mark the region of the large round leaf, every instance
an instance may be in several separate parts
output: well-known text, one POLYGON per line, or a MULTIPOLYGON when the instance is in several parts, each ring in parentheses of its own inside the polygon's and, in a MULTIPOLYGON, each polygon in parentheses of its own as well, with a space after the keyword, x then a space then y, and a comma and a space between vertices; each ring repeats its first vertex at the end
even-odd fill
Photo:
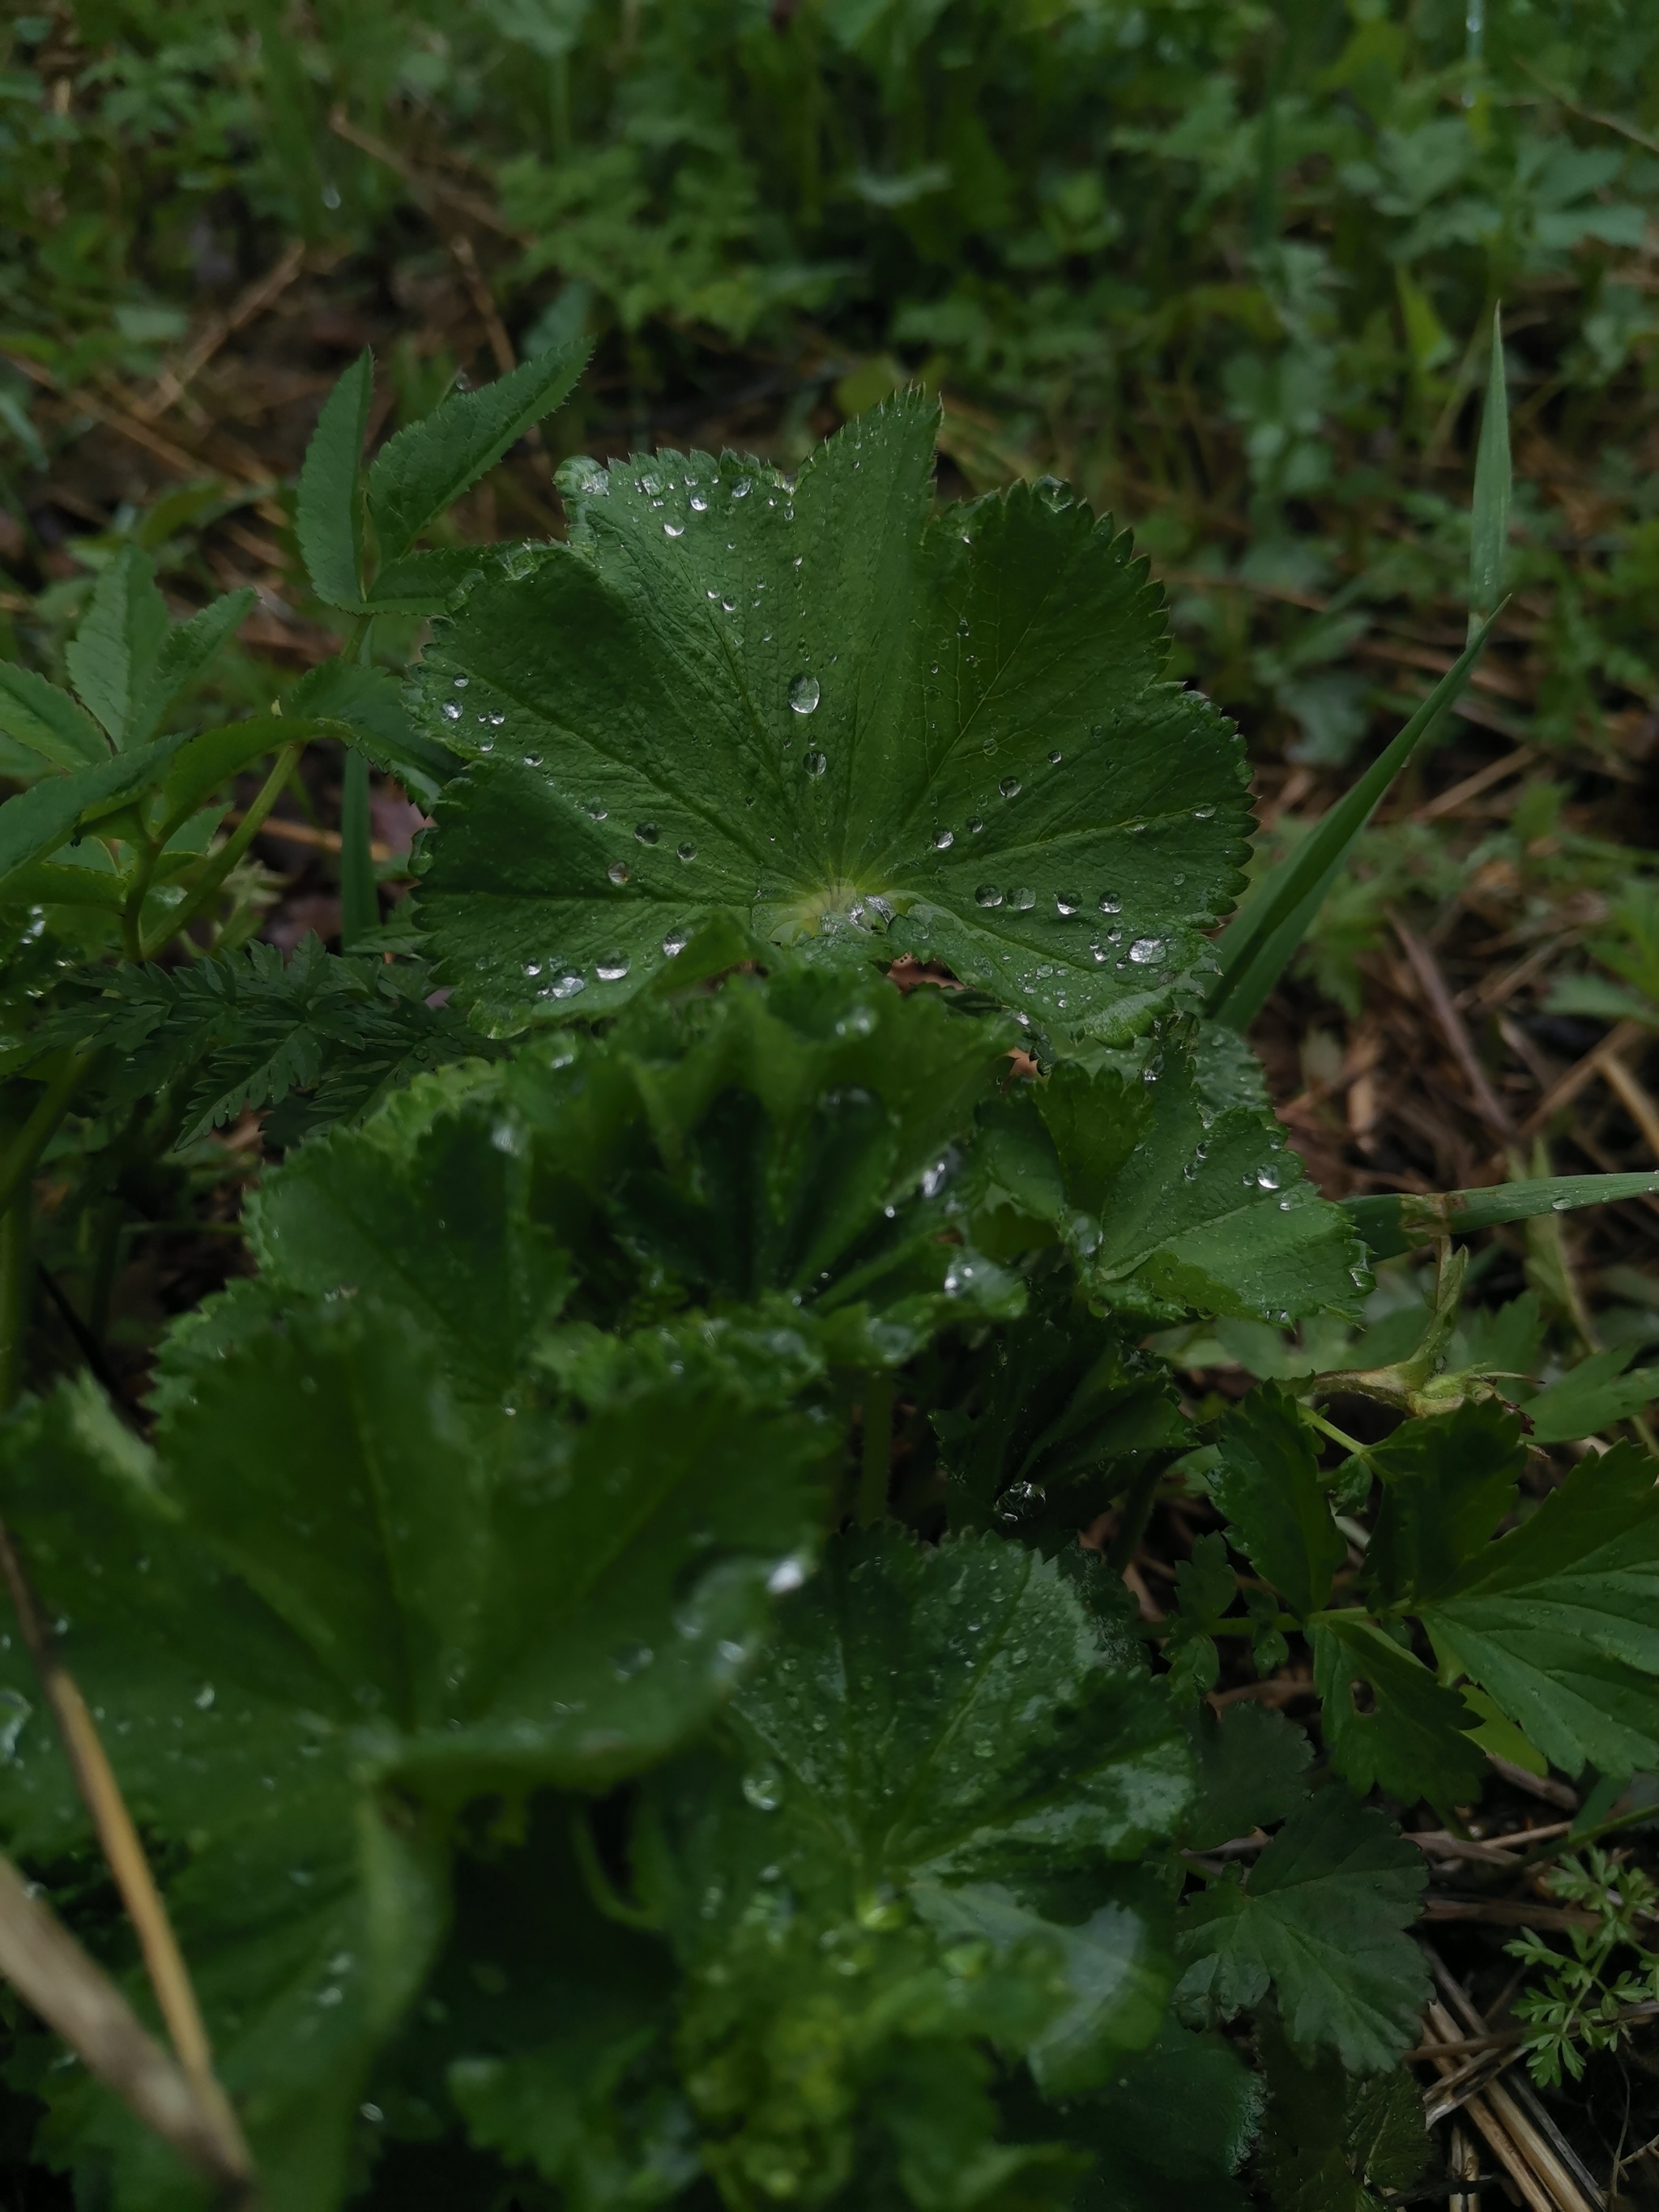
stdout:
POLYGON ((735 911, 760 939, 831 959, 930 954, 1054 1030, 1121 1039, 1145 1026, 1238 890, 1248 816, 1242 750, 1232 728, 1205 700, 1163 678, 1168 643, 1158 593, 1124 536, 1059 490, 1029 488, 933 512, 933 408, 912 395, 850 425, 810 459, 795 483, 754 459, 672 454, 575 471, 570 544, 507 556, 438 629, 422 670, 419 710, 432 732, 472 760, 441 800, 419 908, 453 982, 498 1030, 540 1016, 610 1011, 674 958, 710 910, 735 911))

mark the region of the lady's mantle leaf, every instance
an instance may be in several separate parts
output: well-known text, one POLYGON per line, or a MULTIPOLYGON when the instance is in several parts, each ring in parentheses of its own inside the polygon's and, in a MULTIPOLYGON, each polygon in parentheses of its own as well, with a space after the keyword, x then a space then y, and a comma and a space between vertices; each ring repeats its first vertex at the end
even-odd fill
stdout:
POLYGON ((1392 2064, 1413 2040, 1428 1978, 1420 1954, 1406 1934, 1426 1877, 1420 1856, 1380 1814, 1359 1806, 1344 1787, 1324 1789, 1292 1815, 1250 1871, 1248 1887, 1231 1875, 1187 1904, 1178 1929, 1177 1954, 1189 1962, 1178 1995, 1226 2015, 1259 2002, 1273 1983, 1293 2045, 1304 2052, 1322 2045, 1336 2049, 1349 2071, 1373 2071, 1392 2064))
POLYGON ((571 488, 572 543, 497 568, 436 630, 420 687, 430 731, 475 762, 441 801, 421 906, 452 980, 495 1025, 615 1007, 664 964, 710 909, 738 910, 763 938, 836 960, 928 953, 1058 1030, 1123 1038, 1144 1026, 1238 890, 1247 816, 1238 741, 1206 701, 1162 679, 1167 635, 1142 562, 1084 506, 1024 488, 930 515, 935 410, 912 396, 860 418, 811 457, 795 484, 750 459, 667 454, 585 473, 571 488))
MULTIPOLYGON (((824 1445, 817 1424, 755 1408, 708 1382, 652 1382, 580 1425, 455 1405, 407 1316, 384 1316, 360 1299, 257 1325, 170 1401, 158 1464, 95 1398, 71 1390, 29 1410, 4 1431, 0 1497, 50 1611, 68 1620, 68 1658, 95 1711, 133 1814, 185 1861, 170 1893, 232 2092, 240 2094, 270 2203, 282 2212, 327 2212, 343 2187, 347 2132, 373 2051, 417 1985, 445 1918, 441 1812, 477 1795, 514 1795, 542 1782, 599 1789, 678 1746, 721 1701, 766 1623, 769 1578, 812 1544, 824 1445)), ((0 1656, 15 1738, 0 1772, 0 1818, 9 1849, 50 1859, 84 1840, 85 1817, 20 1654, 0 1656)))
MULTIPOLYGON (((785 1611, 779 1634, 730 1709, 740 1765, 690 1760, 650 1781, 641 1850, 643 1881, 691 1977, 681 2041, 687 2081, 719 2143, 713 2162, 750 2187, 769 2172, 816 2204, 850 2164, 855 2127, 899 2131, 893 2111, 929 2081, 962 2103, 960 2154, 979 2156, 971 2121, 984 2076, 968 2040, 983 2037, 1028 2058, 1039 2082, 1056 2094, 1104 2081, 1158 2033, 1170 1974, 1158 1889, 1125 1867, 1170 1830, 1191 1788, 1185 1735, 1134 1650, 1106 1644, 1054 1566, 995 1538, 960 1538, 933 1549, 885 1532, 834 1544, 823 1571, 785 1611)), ((977 2202, 962 2192, 932 2200, 908 2183, 913 2202, 977 2202)))

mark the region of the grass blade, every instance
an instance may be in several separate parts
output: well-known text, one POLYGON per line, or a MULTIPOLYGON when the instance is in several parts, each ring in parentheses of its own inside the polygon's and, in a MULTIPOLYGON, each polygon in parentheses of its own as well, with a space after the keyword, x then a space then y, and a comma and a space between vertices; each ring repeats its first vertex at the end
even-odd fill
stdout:
POLYGON ((1501 601, 1507 545, 1511 474, 1507 397, 1500 309, 1493 309, 1491 363, 1477 456, 1473 504, 1469 587, 1469 634, 1472 638, 1481 618, 1491 615, 1501 601))
POLYGON ((1493 614, 1480 625, 1459 658, 1365 774, 1324 817, 1297 853, 1266 874, 1218 941, 1220 971, 1206 1010, 1211 1017, 1240 1031, 1249 1026, 1313 922, 1332 884, 1390 785, 1441 717, 1462 693, 1496 618, 1493 614))
POLYGON ((1394 1257, 1439 1238, 1595 1204, 1659 1194, 1659 1170, 1637 1172, 1546 1177, 1441 1194, 1382 1194, 1345 1200, 1344 1209, 1376 1260, 1394 1257))

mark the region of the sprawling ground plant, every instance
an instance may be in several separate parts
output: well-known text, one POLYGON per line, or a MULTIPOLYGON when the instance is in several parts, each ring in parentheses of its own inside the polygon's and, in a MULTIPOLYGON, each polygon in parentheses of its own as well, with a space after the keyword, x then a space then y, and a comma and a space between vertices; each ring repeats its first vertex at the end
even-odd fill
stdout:
MULTIPOLYGON (((1475 643, 1374 773, 1231 923, 1252 831, 1240 741, 1205 700, 1167 679, 1162 610, 1126 539, 1054 482, 936 508, 932 406, 902 396, 850 425, 789 478, 753 460, 672 453, 564 471, 569 541, 483 553, 422 550, 422 532, 573 380, 568 353, 452 401, 361 470, 368 362, 327 404, 300 487, 299 534, 318 592, 353 617, 349 647, 264 720, 161 737, 169 698, 237 617, 227 604, 173 631, 137 556, 107 570, 68 664, 82 704, 16 668, 0 673, 0 718, 31 779, 0 811, 0 899, 67 962, 8 1067, 7 1346, 15 1389, 33 1169, 68 1111, 162 1152, 252 1104, 287 1153, 246 1206, 253 1269, 171 1328, 138 1425, 88 1376, 19 1402, 0 1431, 0 1504, 18 1632, 0 1638, 0 1827, 51 1903, 143 2009, 151 2004, 95 1856, 103 1844, 182 2067, 176 2078, 91 1960, 46 1972, 42 1906, 0 1887, 0 1962, 73 2048, 25 2026, 11 2077, 45 2103, 38 2155, 74 2173, 77 2203, 161 2212, 256 2174, 271 2212, 374 2203, 1218 2211, 1243 2203, 1245 2158, 1285 2203, 1364 2206, 1415 2179, 1426 2150, 1407 2051, 1427 1991, 1412 1927, 1425 1872, 1392 1814, 1477 1802, 1489 1757, 1618 1781, 1659 1764, 1659 1496, 1646 1450, 1623 1441, 1521 1512, 1527 1433, 1575 1437, 1609 1421, 1614 1367, 1534 1394, 1523 1312, 1481 1333, 1460 1318, 1457 1232, 1648 1185, 1618 1176, 1330 1205, 1288 1150, 1239 1027, 1293 950, 1384 785, 1468 671, 1475 643), (348 744, 346 955, 250 949, 234 866, 303 742, 348 744), (1212 1418, 1182 1400, 1149 1331, 1305 1324, 1329 1353, 1212 1418), (429 804, 411 932, 377 923, 366 839, 370 760, 429 804), (1387 1364, 1353 1335, 1374 1258, 1438 1245, 1438 1304, 1387 1364), (1164 1617, 1137 1604, 1121 1574, 1160 1494, 1214 1504, 1164 1617), (1317 1739, 1260 1704, 1208 1705, 1227 1638, 1271 1671, 1297 1638, 1311 1656, 1317 1739), (406 696, 371 655, 387 610, 436 617, 406 696), (1400 1413, 1385 1443, 1358 1445, 1319 1409, 1339 1391, 1400 1413), (222 841, 230 778, 274 752, 265 791, 222 841), (106 2006, 101 2041, 63 1990, 106 2006)), ((1493 433, 1475 505, 1492 607, 1507 462, 1493 433)), ((1540 2032, 1569 2046, 1577 1994, 1540 2032)))

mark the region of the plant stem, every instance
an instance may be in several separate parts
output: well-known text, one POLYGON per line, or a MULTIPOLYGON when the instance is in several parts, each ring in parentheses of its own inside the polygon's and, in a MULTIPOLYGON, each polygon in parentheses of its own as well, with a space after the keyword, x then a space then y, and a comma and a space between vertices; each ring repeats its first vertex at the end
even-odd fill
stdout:
POLYGON ((1321 1414, 1304 1406, 1303 1414, 1311 1425, 1353 1456, 1370 1462, 1371 1449, 1352 1438, 1321 1414))
POLYGON ((217 894, 226 878, 240 860, 285 785, 301 750, 303 740, 284 748, 236 830, 216 855, 181 908, 167 918, 158 936, 141 949, 141 957, 152 958, 172 938, 183 933, 217 894))
POLYGON ((58 1073, 48 1080, 36 1105, 0 1160, 0 1211, 9 1211, 26 1188, 48 1143, 65 1114, 76 1088, 97 1057, 95 1054, 79 1058, 66 1056, 58 1073))
POLYGON ((378 925, 380 916, 371 847, 369 764, 365 756, 354 747, 346 753, 342 799, 340 873, 341 906, 341 945, 349 952, 359 939, 378 925))
POLYGON ((863 1401, 863 1431, 861 1470, 856 1518, 861 1527, 877 1526, 886 1516, 890 1472, 891 1431, 895 1389, 892 1375, 885 1370, 871 1370, 866 1380, 863 1401))
MULTIPOLYGON (((372 850, 369 763, 356 746, 349 746, 345 756, 342 797, 340 883, 342 949, 349 951, 361 937, 379 926, 380 914, 372 850)), ((343 647, 341 658, 354 658, 361 665, 369 663, 374 618, 361 618, 343 647)))

